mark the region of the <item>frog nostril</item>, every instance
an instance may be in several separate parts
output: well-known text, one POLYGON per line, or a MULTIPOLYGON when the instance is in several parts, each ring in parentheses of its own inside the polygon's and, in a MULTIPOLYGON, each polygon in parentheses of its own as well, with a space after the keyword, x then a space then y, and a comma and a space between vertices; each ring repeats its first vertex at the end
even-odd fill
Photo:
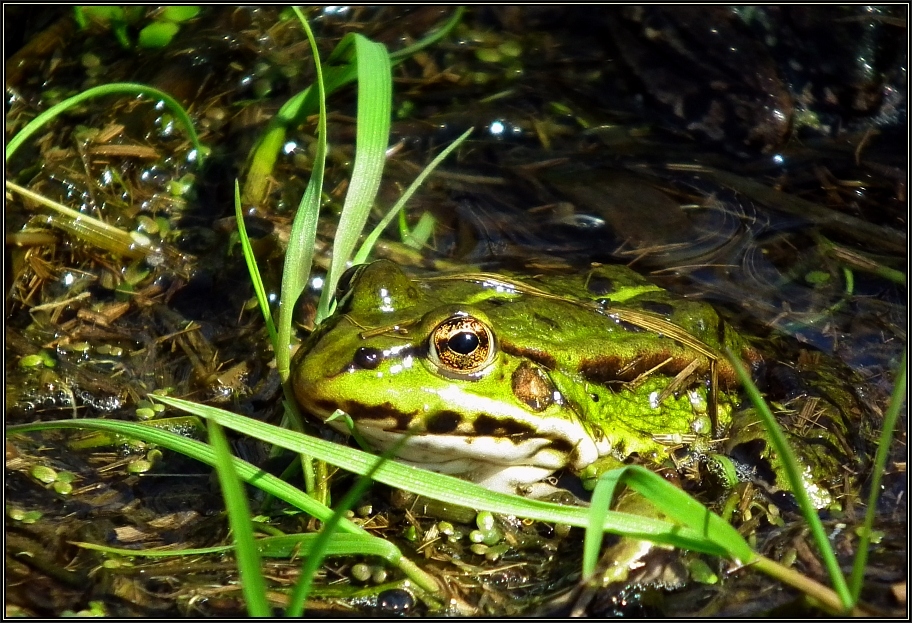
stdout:
POLYGON ((383 359, 382 351, 374 348, 361 347, 354 353, 353 361, 356 366, 363 369, 372 370, 376 369, 379 366, 383 359))

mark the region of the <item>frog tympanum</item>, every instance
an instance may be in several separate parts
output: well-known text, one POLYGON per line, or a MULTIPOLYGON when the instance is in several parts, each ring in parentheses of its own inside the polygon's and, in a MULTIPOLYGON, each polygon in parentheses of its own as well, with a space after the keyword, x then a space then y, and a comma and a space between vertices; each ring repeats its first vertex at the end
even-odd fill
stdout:
MULTIPOLYGON (((400 460, 439 472, 458 475, 496 490, 516 492, 564 467, 578 473, 633 460, 653 469, 667 463, 672 449, 686 448, 694 464, 712 456, 724 456, 741 478, 763 480, 774 489, 785 488, 785 480, 760 423, 741 394, 735 372, 722 353, 726 347, 760 369, 762 356, 706 303, 676 297, 625 267, 600 266, 574 276, 471 273, 413 277, 388 260, 352 268, 341 280, 338 310, 314 332, 295 357, 292 379, 297 398, 306 410, 325 419, 338 409, 348 413, 361 437, 378 452, 409 436, 397 453, 400 460)), ((855 450, 849 436, 849 415, 837 407, 813 415, 795 413, 783 424, 801 459, 805 486, 818 508, 831 505, 855 450)), ((330 423, 348 433, 340 419, 330 423)))

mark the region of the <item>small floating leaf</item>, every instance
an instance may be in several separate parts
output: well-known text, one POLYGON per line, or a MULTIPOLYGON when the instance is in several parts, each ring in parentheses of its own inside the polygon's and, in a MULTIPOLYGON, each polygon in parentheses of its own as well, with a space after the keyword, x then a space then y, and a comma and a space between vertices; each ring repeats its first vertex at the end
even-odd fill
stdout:
POLYGON ((139 33, 138 44, 140 47, 151 48, 161 48, 168 45, 179 30, 179 26, 171 22, 155 22, 144 27, 139 33))
POLYGON ((198 15, 201 9, 199 6, 191 6, 168 6, 163 9, 158 19, 163 21, 178 22, 186 21, 198 15))
POLYGON ((49 484, 54 482, 57 480, 58 476, 56 471, 49 467, 41 465, 36 465, 31 470, 31 475, 39 481, 49 484))

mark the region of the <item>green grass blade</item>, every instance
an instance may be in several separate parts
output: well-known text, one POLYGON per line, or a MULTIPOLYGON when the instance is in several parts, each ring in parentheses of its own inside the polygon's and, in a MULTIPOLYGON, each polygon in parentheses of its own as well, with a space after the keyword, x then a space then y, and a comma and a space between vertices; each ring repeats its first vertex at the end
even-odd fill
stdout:
POLYGON ((889 406, 886 412, 872 470, 870 489, 863 529, 858 545, 850 580, 850 585, 853 604, 857 604, 859 599, 863 583, 868 551, 881 484, 882 476, 885 468, 894 431, 898 421, 900 409, 904 401, 907 383, 906 373, 907 355, 907 350, 903 350, 889 406))
MULTIPOLYGON (((396 546, 385 540, 365 534, 336 533, 323 549, 325 556, 367 555, 379 558, 392 565, 396 565, 401 553, 396 546)), ((310 555, 314 550, 319 534, 311 533, 302 533, 264 537, 255 540, 256 549, 262 557, 273 558, 290 558, 310 555)), ((68 542, 80 548, 128 558, 167 558, 225 553, 229 553, 234 549, 233 545, 198 548, 177 549, 157 548, 137 550, 77 541, 68 542)))
POLYGON ((379 43, 375 43, 358 34, 349 34, 339 45, 330 59, 344 55, 352 46, 358 73, 358 98, 355 160, 334 243, 331 265, 317 311, 317 323, 329 315, 329 305, 339 279, 352 255, 372 207, 381 180, 388 144, 391 119, 392 84, 390 59, 385 47, 379 43))
POLYGON ((841 599, 845 609, 850 609, 854 603, 852 597, 824 528, 815 508, 801 480, 801 469, 794 454, 776 420, 755 384, 741 362, 729 348, 725 350, 748 394, 763 422, 774 450, 777 454, 785 469, 790 488, 806 520, 832 582, 834 589, 841 599))
POLYGON ((606 496, 610 502, 617 484, 623 484, 639 493, 662 513, 679 523, 697 532, 706 539, 724 549, 726 557, 742 564, 748 564, 757 556, 734 527, 679 488, 669 482, 659 475, 640 466, 632 465, 605 473, 595 487, 597 492, 600 486, 605 488, 605 492, 599 495, 598 500, 602 505, 606 496))
POLYGON ((235 552, 238 564, 241 586, 249 616, 269 616, 271 612, 266 595, 266 585, 262 570, 260 556, 255 543, 250 511, 244 491, 234 467, 227 439, 220 425, 209 421, 209 438, 215 454, 217 472, 226 508, 235 546, 235 552))
MULTIPOLYGON (((479 486, 454 477, 435 473, 405 464, 389 461, 376 469, 373 480, 432 498, 471 508, 582 527, 588 525, 588 509, 568 507, 491 491, 479 486)), ((307 454, 361 475, 369 473, 376 463, 377 456, 237 415, 222 410, 171 397, 155 396, 155 400, 204 418, 214 420, 226 427, 295 452, 307 454)), ((625 513, 609 512, 603 528, 611 532, 716 555, 725 555, 725 550, 705 537, 704 530, 696 531, 688 527, 625 513)))
POLYGON ((441 27, 415 43, 411 45, 391 53, 390 57, 393 62, 396 63, 437 42, 451 32, 460 21, 465 11, 465 7, 459 6, 447 21, 441 27))
POLYGON ((355 534, 334 533, 328 542, 319 543, 321 533, 295 534, 259 539, 257 544, 263 557, 289 558, 295 556, 311 556, 319 548, 323 556, 367 555, 379 558, 392 565, 397 565, 402 555, 398 548, 388 541, 367 535, 355 534))
POLYGON ((376 459, 375 464, 367 474, 360 477, 353 487, 349 490, 337 506, 334 515, 323 527, 313 547, 312 553, 305 561, 298 581, 293 591, 285 612, 286 617, 298 618, 303 615, 305 602, 311 591, 315 574, 327 552, 327 546, 335 536, 338 523, 366 492, 372 483, 373 473, 398 450, 398 446, 395 446, 376 459))
MULTIPOLYGON (((108 420, 85 419, 81 420, 67 420, 10 426, 6 430, 7 435, 61 429, 94 430, 111 432, 124 437, 136 439, 182 453, 212 467, 216 466, 215 452, 211 447, 201 442, 143 424, 108 420)), ((324 522, 331 521, 333 511, 284 481, 236 457, 230 457, 240 478, 244 481, 324 522)), ((151 396, 155 399, 197 415, 204 413, 213 421, 231 422, 242 427, 243 420, 253 420, 211 407, 173 398, 151 396)), ((437 592, 439 588, 433 578, 403 555, 397 548, 394 555, 387 553, 383 557, 391 561, 416 585, 429 592, 437 592)), ((275 434, 271 439, 284 439, 286 435, 317 442, 316 446, 299 444, 291 449, 300 454, 304 448, 324 446, 335 450, 327 455, 342 458, 349 449, 342 446, 315 439, 281 428, 267 425, 275 434)), ((345 518, 338 520, 338 528, 348 534, 360 534, 372 539, 383 540, 369 535, 361 528, 345 518)), ((390 543, 385 544, 377 543, 370 549, 386 553, 386 547, 396 547, 390 543)), ((364 454, 374 463, 378 457, 364 454)), ((259 437, 265 441, 272 442, 269 438, 259 437)), ((283 447, 294 444, 286 443, 283 447)))
POLYGON ((317 151, 310 180, 301 201, 292 226, 283 272, 279 310, 278 342, 276 346, 276 361, 279 374, 288 396, 287 385, 290 373, 290 347, 294 306, 303 291, 309 276, 312 263, 324 176, 327 145, 325 93, 319 54, 313 33, 300 11, 295 7, 296 12, 308 37, 315 63, 320 108, 317 151))
POLYGON ((419 250, 428 245, 436 227, 437 220, 431 212, 424 212, 419 219, 418 223, 409 231, 408 227, 403 225, 404 221, 402 217, 404 213, 400 212, 400 232, 404 232, 401 237, 404 244, 412 249, 419 250))
MULTIPOLYGON (((288 128, 298 124, 309 115, 320 110, 319 99, 319 90, 312 85, 289 99, 270 122, 252 151, 249 168, 245 180, 243 195, 245 203, 258 205, 263 202, 276 159, 286 141, 288 128)), ((355 67, 351 64, 340 67, 322 66, 320 72, 323 76, 324 92, 324 99, 335 90, 354 80, 357 75, 355 67)))
POLYGON ((235 212, 239 236, 244 257, 252 282, 259 307, 264 318, 273 348, 277 347, 277 333, 263 283, 246 229, 240 197, 239 183, 235 180, 235 212))
POLYGON ((40 114, 28 124, 9 141, 6 148, 6 163, 10 160, 23 143, 49 122, 67 110, 78 105, 87 100, 97 97, 118 94, 140 95, 161 100, 174 113, 178 120, 184 127, 195 150, 197 162, 201 167, 204 157, 204 151, 189 115, 179 103, 167 93, 149 86, 133 83, 113 83, 90 88, 57 104, 40 114))
MULTIPOLYGON (((244 202, 250 204, 258 204, 262 203, 277 156, 286 141, 287 129, 300 123, 305 118, 318 110, 317 94, 313 87, 309 87, 287 101, 272 120, 253 150, 243 192, 244 202)), ((465 8, 459 7, 444 26, 407 48, 390 54, 391 63, 396 64, 418 51, 434 43, 451 31, 459 21, 465 8)), ((350 62, 340 66, 325 65, 322 69, 326 96, 357 78, 357 71, 355 62, 350 62)))
POLYGON ((417 189, 439 164, 472 133, 471 127, 446 148, 420 173, 395 204, 365 239, 352 263, 357 264, 366 262, 369 255, 380 236, 385 229, 401 210, 417 189))
POLYGON ((616 469, 601 476, 594 489, 590 503, 590 508, 589 512, 590 520, 585 529, 582 568, 583 579, 588 579, 594 574, 603 541, 603 532, 596 529, 596 526, 602 525, 614 496, 615 489, 619 478, 612 474, 616 469))
MULTIPOLYGON (((105 431, 121 436, 155 444, 167 449, 178 452, 212 467, 216 465, 215 454, 211 446, 196 440, 187 438, 172 432, 144 424, 111 420, 81 419, 33 423, 6 427, 7 435, 61 429, 71 429, 105 431)), ((310 496, 282 480, 240 459, 233 457, 234 466, 240 478, 246 482, 253 485, 322 521, 328 521, 332 514, 332 510, 317 502, 310 496)), ((341 529, 351 533, 364 533, 361 528, 347 521, 340 525, 341 529)))
POLYGON ((234 549, 234 545, 228 545, 200 548, 171 549, 166 546, 162 548, 143 549, 139 550, 135 549, 120 548, 88 542, 76 541, 67 541, 71 544, 81 548, 100 552, 105 554, 125 557, 154 558, 162 558, 204 555, 222 553, 229 553, 234 549))

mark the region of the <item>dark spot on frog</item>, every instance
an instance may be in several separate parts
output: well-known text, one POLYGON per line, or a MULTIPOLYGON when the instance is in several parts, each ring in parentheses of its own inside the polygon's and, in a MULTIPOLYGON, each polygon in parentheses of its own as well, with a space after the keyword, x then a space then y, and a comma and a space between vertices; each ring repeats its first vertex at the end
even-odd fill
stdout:
POLYGON ((463 419, 460 414, 452 411, 442 411, 431 416, 427 422, 426 428, 427 432, 434 434, 447 434, 452 433, 456 430, 463 419))
POLYGON ((655 301, 645 301, 641 303, 642 309, 662 316, 669 319, 674 313, 674 307, 667 303, 655 301))
POLYGON ((344 272, 338 281, 337 284, 336 296, 340 299, 351 289, 352 284, 357 276, 361 273, 366 265, 364 264, 360 264, 349 268, 344 272))
MULTIPOLYGON (((630 382, 665 362, 659 369, 653 371, 651 375, 675 376, 692 363, 694 357, 683 354, 673 355, 667 350, 661 350, 650 354, 645 354, 626 360, 617 356, 602 356, 581 361, 578 372, 589 382, 618 390, 611 384, 630 382)), ((721 362, 717 362, 719 384, 721 389, 728 390, 736 386, 738 382, 733 370, 721 362)), ((709 369, 707 364, 703 364, 694 371, 695 375, 708 375, 709 369)), ((695 377, 687 387, 693 387, 701 381, 695 377)))
POLYGON ((598 275, 594 275, 589 278, 586 285, 588 292, 597 296, 601 296, 612 293, 615 289, 613 281, 609 278, 598 275))
POLYGON ((500 348, 502 352, 518 357, 528 359, 540 365, 546 369, 551 370, 556 367, 556 361, 554 357, 545 351, 527 347, 522 347, 504 340, 500 342, 500 348))
POLYGON ((550 406, 554 399, 554 388, 549 379, 540 368, 534 367, 527 362, 523 362, 514 372, 511 380, 513 394, 518 400, 535 412, 541 412, 550 406))
POLYGON ((546 325, 553 330, 557 331, 561 328, 559 323, 549 318, 538 313, 534 313, 532 316, 534 319, 546 325))
MULTIPOLYGON (((641 355, 631 360, 626 360, 617 356, 602 356, 581 361, 578 372, 589 382, 601 385, 606 385, 616 382, 630 382, 642 375, 667 359, 670 354, 666 351, 659 351, 654 353, 641 355)), ((655 373, 665 375, 674 375, 689 364, 690 360, 682 363, 677 360, 681 358, 674 358, 655 373)))
POLYGON ((562 454, 570 455, 573 452, 575 452, 576 446, 565 438, 555 438, 550 440, 550 448, 562 454))
POLYGON ((513 420, 501 418, 496 418, 486 414, 480 414, 475 419, 474 424, 475 434, 481 436, 510 437, 529 437, 534 436, 535 432, 534 428, 527 424, 513 420))
POLYGON ((355 352, 353 358, 353 363, 361 369, 372 370, 376 369, 383 362, 383 353, 379 349, 368 347, 360 347, 355 352))
POLYGON ((314 403, 318 409, 326 412, 331 413, 337 409, 337 404, 335 401, 327 400, 316 400, 314 403))
POLYGON ((365 405, 352 401, 339 402, 327 400, 322 400, 315 403, 318 408, 330 413, 336 409, 340 409, 348 414, 354 421, 387 420, 392 420, 394 423, 392 427, 386 427, 387 430, 404 431, 408 430, 413 419, 417 415, 416 411, 406 413, 398 410, 389 401, 379 405, 365 405))

